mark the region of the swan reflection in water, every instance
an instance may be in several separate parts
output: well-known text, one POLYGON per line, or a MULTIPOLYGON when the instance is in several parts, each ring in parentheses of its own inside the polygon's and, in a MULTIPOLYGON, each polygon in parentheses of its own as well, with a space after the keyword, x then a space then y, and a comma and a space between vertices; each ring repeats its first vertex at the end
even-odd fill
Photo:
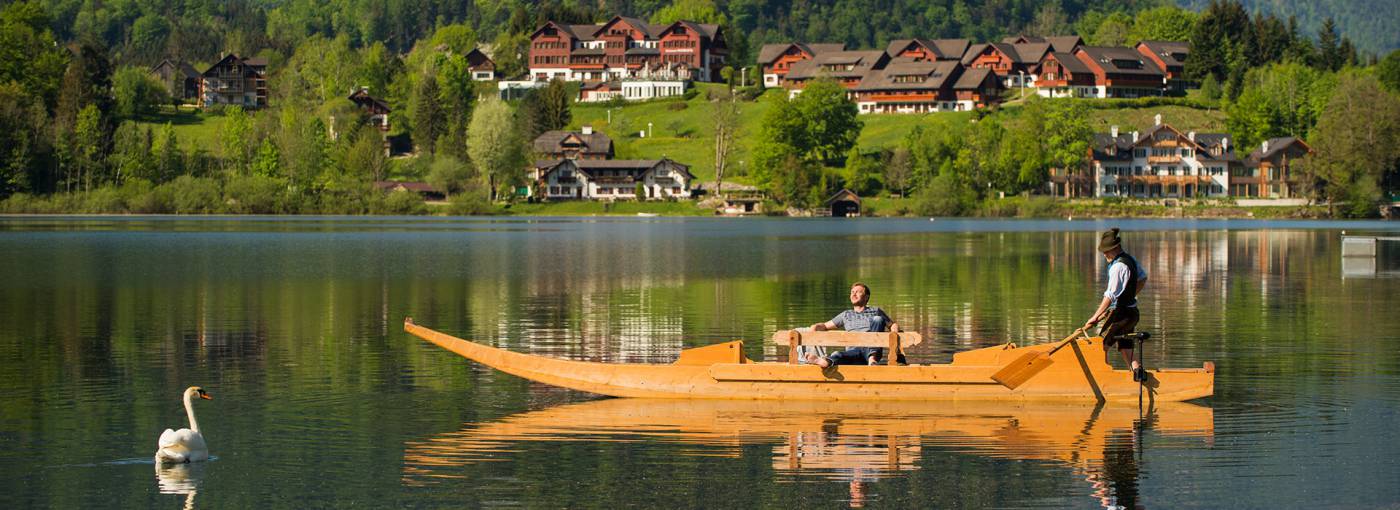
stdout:
POLYGON ((1136 496, 1138 469, 1134 457, 1140 435, 1148 429, 1157 435, 1195 437, 1209 441, 1214 433, 1213 410, 1189 403, 1160 403, 1145 413, 1136 406, 995 402, 836 402, 657 400, 623 399, 597 400, 527 412, 406 443, 402 481, 417 486, 466 476, 459 468, 477 463, 508 460, 531 443, 568 442, 664 442, 683 446, 684 455, 739 457, 745 445, 772 444, 772 466, 776 472, 824 477, 850 483, 852 505, 861 505, 866 499, 864 482, 919 468, 920 453, 927 448, 999 459, 1048 461, 1067 466, 1090 483, 1099 503, 1132 506, 1136 496))
POLYGON ((158 462, 154 465, 158 489, 161 494, 180 494, 186 496, 184 508, 190 510, 194 508, 194 502, 198 489, 204 478, 205 463, 164 464, 158 462))

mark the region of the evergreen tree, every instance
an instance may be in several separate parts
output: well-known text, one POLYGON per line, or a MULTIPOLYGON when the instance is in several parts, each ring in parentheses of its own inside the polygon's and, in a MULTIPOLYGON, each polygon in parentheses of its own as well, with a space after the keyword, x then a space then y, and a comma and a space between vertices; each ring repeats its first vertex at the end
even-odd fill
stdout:
POLYGON ((1318 31, 1316 58, 1313 65, 1323 70, 1335 71, 1341 68, 1346 59, 1342 56, 1334 20, 1329 16, 1318 31))
POLYGON ((437 80, 434 76, 429 75, 421 77, 413 98, 412 111, 413 128, 412 133, 413 142, 420 153, 435 153, 435 144, 440 136, 447 131, 447 121, 445 113, 440 102, 440 91, 437 80))
POLYGON ((1395 50, 1386 55, 1378 64, 1375 71, 1375 75, 1381 84, 1392 93, 1400 93, 1400 50, 1395 50))

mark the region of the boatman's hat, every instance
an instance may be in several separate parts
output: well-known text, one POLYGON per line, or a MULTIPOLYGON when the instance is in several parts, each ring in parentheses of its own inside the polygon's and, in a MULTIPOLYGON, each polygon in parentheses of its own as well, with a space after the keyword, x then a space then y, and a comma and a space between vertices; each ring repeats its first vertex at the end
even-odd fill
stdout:
POLYGON ((1098 246, 1099 252, 1108 252, 1118 248, 1121 246, 1121 240, 1118 228, 1113 228, 1102 233, 1098 246))

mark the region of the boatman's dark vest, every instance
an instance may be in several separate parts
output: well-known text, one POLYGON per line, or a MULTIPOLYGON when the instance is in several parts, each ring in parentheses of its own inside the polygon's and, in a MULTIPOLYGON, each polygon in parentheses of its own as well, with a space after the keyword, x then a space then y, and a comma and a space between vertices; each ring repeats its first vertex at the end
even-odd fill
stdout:
POLYGON ((1129 278, 1123 291, 1113 303, 1113 308, 1124 307, 1131 307, 1136 306, 1136 302, 1137 283, 1139 279, 1139 271, 1137 262, 1133 257, 1125 252, 1121 252, 1109 265, 1110 269, 1113 263, 1121 261, 1126 265, 1129 271, 1129 278))

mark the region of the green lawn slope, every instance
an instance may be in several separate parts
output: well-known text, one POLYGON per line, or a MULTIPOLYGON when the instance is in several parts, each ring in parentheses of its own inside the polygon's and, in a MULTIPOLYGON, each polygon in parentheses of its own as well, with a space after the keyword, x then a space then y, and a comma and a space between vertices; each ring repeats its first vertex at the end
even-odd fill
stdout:
MULTIPOLYGON (((696 83, 698 94, 691 99, 675 98, 611 107, 604 104, 574 104, 570 130, 589 125, 613 138, 618 159, 655 159, 667 157, 687 165, 701 181, 713 181, 714 170, 712 106, 707 96, 723 89, 721 84, 696 83)), ((1146 129, 1153 125, 1155 115, 1161 114, 1164 122, 1184 131, 1225 132, 1226 115, 1220 109, 1205 109, 1176 104, 1147 106, 1133 101, 1095 102, 1083 99, 1090 106, 1090 124, 1097 132, 1108 132, 1114 124, 1124 133, 1146 129)), ((857 143, 860 150, 866 153, 898 147, 916 125, 928 129, 946 129, 957 124, 971 122, 975 117, 974 112, 945 112, 919 115, 862 115, 863 128, 857 143)), ((222 115, 186 110, 175 112, 166 110, 159 114, 147 115, 137 120, 138 125, 154 127, 171 123, 183 148, 218 154, 219 134, 225 121, 222 115)), ((770 101, 785 93, 781 90, 769 90, 757 101, 740 103, 740 128, 731 162, 731 178, 744 183, 765 112, 770 108, 770 101)), ((1015 116, 1021 105, 1012 103, 994 115, 1015 116)))

